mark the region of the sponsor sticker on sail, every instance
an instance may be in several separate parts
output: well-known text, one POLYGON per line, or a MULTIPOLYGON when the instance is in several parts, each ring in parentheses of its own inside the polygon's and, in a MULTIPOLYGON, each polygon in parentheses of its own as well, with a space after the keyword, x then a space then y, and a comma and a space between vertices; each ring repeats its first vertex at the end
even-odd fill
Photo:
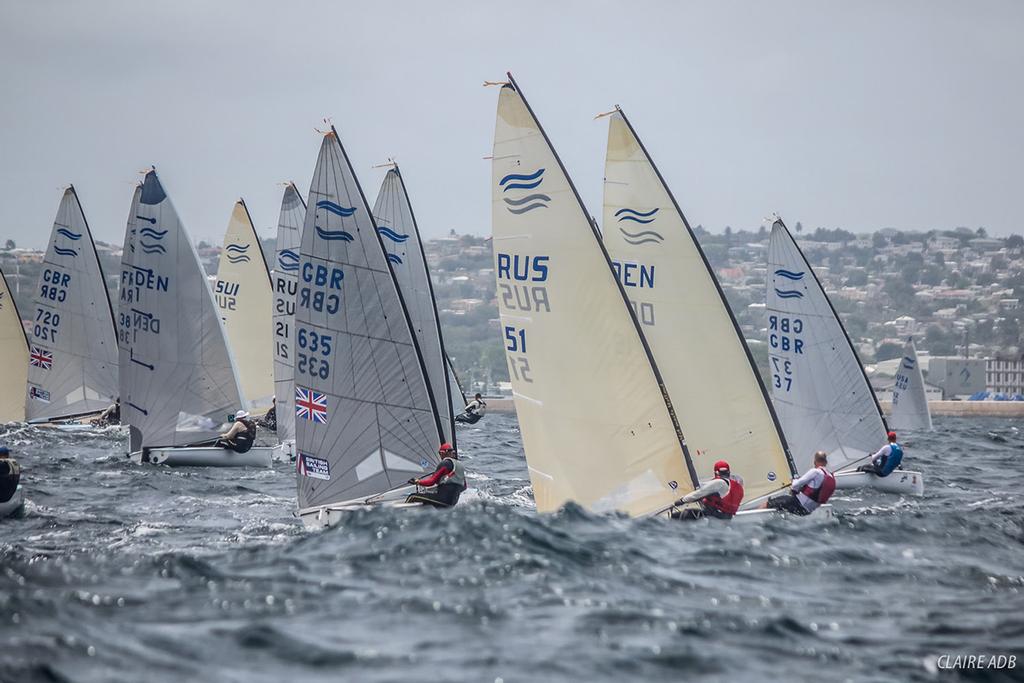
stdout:
POLYGON ((300 453, 297 463, 298 472, 303 476, 323 480, 331 480, 329 462, 325 459, 320 458, 304 453, 300 453))
POLYGON ((29 392, 30 398, 45 403, 50 403, 50 393, 47 391, 34 386, 31 386, 29 392))

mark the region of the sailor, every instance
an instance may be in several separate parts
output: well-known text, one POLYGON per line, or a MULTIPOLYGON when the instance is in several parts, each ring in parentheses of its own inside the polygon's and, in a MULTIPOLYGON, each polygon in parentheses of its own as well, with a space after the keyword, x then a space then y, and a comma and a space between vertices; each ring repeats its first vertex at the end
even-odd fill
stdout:
POLYGON ((239 410, 232 417, 233 423, 230 429, 221 435, 215 446, 229 449, 238 453, 245 453, 253 446, 256 436, 257 427, 247 411, 239 410))
POLYGON ((474 424, 480 420, 485 414, 487 406, 480 393, 476 393, 474 399, 466 407, 464 412, 455 418, 457 422, 470 424, 474 424))
POLYGON ((102 411, 97 418, 96 423, 100 425, 119 424, 120 420, 120 398, 118 397, 115 402, 102 411))
POLYGON ((264 416, 257 422, 258 426, 262 427, 271 431, 277 432, 276 411, 276 397, 273 397, 271 407, 264 416))
POLYGON ((903 449, 897 442, 897 434, 890 430, 887 434, 888 443, 879 449, 872 457, 872 463, 860 466, 857 471, 871 473, 884 478, 901 466, 903 455, 903 449))
POLYGON ((0 504, 9 501, 14 495, 20 481, 20 467, 16 461, 10 457, 9 449, 5 446, 0 446, 0 504))
POLYGON ((836 481, 834 476, 827 468, 827 454, 823 451, 817 451, 814 456, 814 467, 792 482, 790 492, 785 493, 769 498, 763 507, 776 509, 803 516, 810 514, 830 498, 836 487, 836 481))
POLYGON ((679 510, 672 508, 671 519, 686 520, 694 520, 706 517, 713 517, 721 519, 731 519, 739 509, 744 495, 743 481, 739 476, 731 474, 729 463, 720 459, 714 465, 714 478, 697 489, 675 502, 674 506, 697 502, 699 507, 679 510))
POLYGON ((445 442, 439 447, 440 462, 432 474, 426 477, 409 479, 408 483, 421 487, 437 486, 434 492, 419 492, 411 494, 407 497, 406 502, 417 502, 440 508, 452 507, 457 503, 462 493, 467 487, 465 468, 451 444, 445 442))

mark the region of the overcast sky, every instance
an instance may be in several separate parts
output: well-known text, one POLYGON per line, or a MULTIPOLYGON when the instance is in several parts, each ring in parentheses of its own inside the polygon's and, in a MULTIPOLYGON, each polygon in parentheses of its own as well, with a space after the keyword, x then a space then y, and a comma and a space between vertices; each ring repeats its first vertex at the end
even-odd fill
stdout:
POLYGON ((401 164, 423 234, 490 233, 489 166, 497 91, 480 86, 511 69, 551 137, 592 213, 599 216, 607 123, 592 116, 621 104, 691 220, 712 229, 755 227, 774 210, 793 223, 867 231, 889 226, 910 229, 986 226, 991 235, 1024 231, 1020 201, 1024 182, 1024 2, 693 2, 620 0, 609 2, 366 1, 362 2, 203 1, 139 2, 0 0, 0 237, 38 248, 46 243, 63 185, 75 183, 96 238, 121 243, 136 171, 155 164, 192 237, 220 243, 234 199, 243 195, 263 235, 274 234, 283 179, 294 179, 305 193, 321 139, 313 129, 332 117, 371 203, 384 173, 371 167, 393 155, 401 164))

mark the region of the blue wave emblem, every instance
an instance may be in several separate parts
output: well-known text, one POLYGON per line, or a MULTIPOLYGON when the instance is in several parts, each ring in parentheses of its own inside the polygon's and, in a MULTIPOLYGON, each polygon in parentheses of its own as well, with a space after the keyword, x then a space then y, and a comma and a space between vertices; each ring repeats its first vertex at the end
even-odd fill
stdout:
POLYGON ((499 186, 503 187, 503 193, 513 189, 532 189, 538 187, 543 181, 544 168, 541 168, 530 174, 508 174, 499 181, 499 186))
POLYGON ((74 233, 69 230, 65 228, 58 228, 56 232, 61 235, 70 240, 75 241, 81 239, 82 235, 77 233, 74 233))
POLYGON ((639 245, 649 243, 660 243, 665 239, 661 234, 653 230, 645 230, 635 233, 631 233, 620 227, 619 229, 625 241, 632 245, 639 245))
POLYGON ((138 215, 134 216, 140 220, 146 221, 154 225, 155 225, 157 221, 156 220, 155 218, 149 218, 144 216, 138 215))
POLYGON ((250 246, 249 244, 230 244, 225 247, 226 256, 230 263, 236 264, 239 263, 250 262, 251 260, 247 253, 250 246))
POLYGON ((389 253, 387 255, 387 260, 395 264, 402 264, 403 260, 397 254, 389 253))
POLYGON ((149 254, 157 253, 164 254, 167 252, 164 246, 160 244, 151 244, 140 240, 139 244, 141 247, 143 252, 149 254))
POLYGON ((297 271, 299 267, 299 256, 293 249, 284 249, 279 252, 278 257, 278 264, 280 269, 284 271, 297 271))
POLYGON ((167 230, 159 231, 152 228, 145 227, 138 231, 142 236, 157 240, 161 240, 167 235, 167 230))
POLYGON ((902 364, 903 368, 908 370, 912 370, 915 368, 916 364, 914 360, 908 357, 904 357, 902 364))
POLYGON ((348 242, 352 242, 354 239, 352 235, 345 230, 333 231, 329 231, 324 229, 319 226, 314 225, 316 232, 320 238, 329 241, 340 240, 348 242))
POLYGON ((64 248, 54 245, 54 251, 58 254, 63 256, 67 256, 76 257, 77 253, 75 250, 71 249, 64 248))
POLYGON ((384 226, 382 226, 377 228, 378 233, 383 236, 397 243, 402 243, 408 240, 409 235, 405 234, 400 234, 389 228, 384 226))
POLYGON ((785 299, 796 298, 804 298, 804 293, 794 290, 781 290, 775 287, 775 291, 778 297, 785 299))
POLYGON ((354 207, 343 207, 335 203, 328 200, 322 200, 317 202, 316 206, 341 217, 351 217, 358 210, 354 207))
POLYGON ((803 279, 805 272, 794 272, 783 269, 777 269, 774 274, 785 278, 794 281, 798 281, 803 279))
MULTIPOLYGON (((540 186, 543 181, 544 167, 528 174, 509 174, 502 178, 499 182, 503 192, 519 189, 524 190, 531 190, 540 186)), ((531 193, 516 199, 504 198, 506 209, 513 214, 520 215, 538 208, 547 208, 551 200, 550 196, 540 193, 531 193)))
POLYGON ((615 212, 618 222, 631 221, 643 224, 649 224, 655 220, 655 215, 661 208, 655 208, 647 212, 641 212, 637 210, 629 208, 624 208, 615 212))

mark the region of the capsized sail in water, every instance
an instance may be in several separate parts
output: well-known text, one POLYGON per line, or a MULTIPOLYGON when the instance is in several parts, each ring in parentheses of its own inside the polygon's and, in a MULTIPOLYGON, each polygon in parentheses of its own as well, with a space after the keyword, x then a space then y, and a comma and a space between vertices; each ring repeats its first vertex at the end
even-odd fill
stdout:
POLYGON ((53 226, 37 286, 30 339, 30 357, 25 411, 28 421, 43 421, 97 413, 112 404, 118 397, 118 358, 114 320, 104 275, 90 230, 74 186, 69 186, 64 192, 53 226))
POLYGON ((237 369, 243 397, 252 411, 264 414, 271 406, 274 394, 271 281, 260 241, 244 200, 239 199, 234 205, 225 236, 223 249, 220 256, 215 293, 217 303, 237 369))
POLYGON ((283 194, 278 227, 275 259, 272 277, 274 295, 273 312, 274 346, 274 377, 276 404, 277 434, 282 442, 294 442, 295 437, 294 372, 295 335, 294 328, 295 295, 297 290, 299 263, 299 252, 306 211, 305 202, 293 183, 288 183, 283 194))
POLYGON ((826 450, 830 469, 837 471, 858 465, 885 443, 887 428, 877 400, 846 331, 813 270, 781 220, 775 219, 769 240, 767 287, 767 324, 770 384, 774 404, 788 440, 798 471, 810 469, 815 450, 826 450))
POLYGON ((7 280, 0 270, 0 383, 9 389, 0 393, 0 423, 23 421, 25 417, 25 402, 22 387, 26 386, 29 363, 29 346, 23 324, 7 280))
POLYGON ((511 75, 499 92, 492 164, 492 223, 501 332, 512 382, 514 398, 538 512, 550 512, 571 500, 596 512, 619 510, 635 516, 659 513, 696 486, 697 481, 669 395, 622 287, 616 279, 596 229, 554 149, 511 75))
POLYGON ((445 435, 420 348, 380 232, 334 128, 324 136, 310 188, 300 254, 296 307, 295 394, 298 504, 300 516, 307 525, 332 524, 331 507, 358 503, 401 485, 411 477, 421 476, 439 462, 437 450, 445 435))
POLYGON ((623 111, 618 107, 610 114, 605 175, 603 238, 615 272, 630 299, 669 392, 698 475, 705 481, 714 477, 713 464, 720 459, 728 460, 732 472, 743 479, 746 502, 754 504, 756 500, 789 486, 793 479, 793 464, 769 398, 753 360, 706 257, 666 183, 623 111))
POLYGON ((121 368, 122 421, 130 425, 130 450, 145 448, 185 446, 214 439, 229 415, 241 407, 241 393, 219 312, 197 253, 154 170, 149 171, 133 199, 122 267, 119 312, 123 348, 128 358, 121 368))
POLYGON ((902 358, 898 367, 892 394, 892 410, 889 422, 894 429, 903 430, 920 430, 929 431, 934 429, 926 396, 923 376, 912 337, 908 337, 902 358))
POLYGON ((404 300, 423 359, 432 392, 437 401, 444 440, 457 447, 454 417, 457 413, 452 412, 453 398, 450 393, 447 359, 430 276, 421 239, 404 180, 396 162, 391 163, 376 199, 373 215, 397 284, 404 300))

